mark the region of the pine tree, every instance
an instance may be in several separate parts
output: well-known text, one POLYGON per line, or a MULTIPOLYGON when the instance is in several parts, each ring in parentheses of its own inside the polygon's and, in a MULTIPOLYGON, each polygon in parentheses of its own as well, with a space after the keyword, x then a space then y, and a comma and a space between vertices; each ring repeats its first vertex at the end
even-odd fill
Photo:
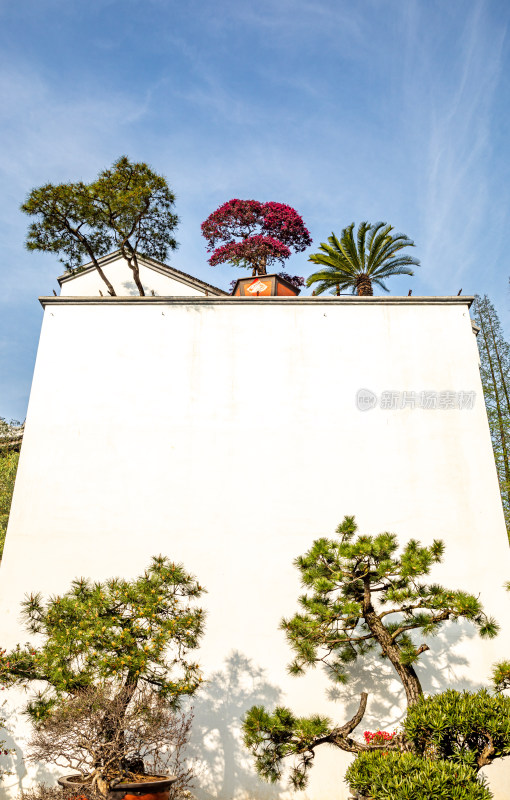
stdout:
POLYGON ((479 327, 478 342, 480 357, 480 371, 495 460, 508 535, 510 540, 510 344, 505 340, 500 322, 496 310, 487 296, 481 297, 477 295, 473 308, 475 321, 479 327))
POLYGON ((102 269, 98 259, 115 248, 119 249, 130 270, 140 295, 145 294, 140 277, 138 255, 164 260, 168 252, 178 246, 173 234, 179 220, 174 211, 175 197, 164 177, 157 174, 144 162, 133 163, 123 155, 108 169, 103 170, 92 183, 47 184, 31 191, 21 210, 36 219, 29 227, 26 244, 28 249, 62 254, 60 259, 70 273, 79 270, 85 261, 90 260, 107 287, 108 295, 115 296, 114 288, 102 269))
MULTIPOLYGON (((358 535, 354 517, 345 517, 337 529, 337 538, 318 538, 306 554, 296 559, 302 583, 308 592, 299 598, 301 612, 280 623, 296 656, 288 668, 292 675, 300 675, 307 669, 321 664, 333 681, 344 683, 349 679, 349 666, 358 659, 373 655, 389 661, 405 690, 408 708, 422 701, 423 693, 416 665, 429 647, 423 639, 437 634, 448 621, 466 620, 473 623, 482 637, 493 637, 498 631, 497 623, 486 616, 478 598, 464 591, 448 589, 423 580, 434 564, 442 561, 444 546, 438 539, 427 547, 412 539, 399 552, 395 534, 385 532, 375 536, 358 535)), ((254 757, 257 771, 265 779, 275 783, 281 776, 284 760, 290 756, 296 760, 291 770, 291 781, 296 789, 304 788, 316 748, 326 743, 355 754, 378 749, 406 750, 406 742, 400 735, 383 744, 360 742, 351 735, 363 718, 367 702, 367 694, 363 693, 358 711, 351 720, 343 725, 335 725, 329 718, 316 715, 306 718, 296 717, 289 708, 277 707, 272 713, 261 707, 253 706, 244 719, 244 742, 254 757)))

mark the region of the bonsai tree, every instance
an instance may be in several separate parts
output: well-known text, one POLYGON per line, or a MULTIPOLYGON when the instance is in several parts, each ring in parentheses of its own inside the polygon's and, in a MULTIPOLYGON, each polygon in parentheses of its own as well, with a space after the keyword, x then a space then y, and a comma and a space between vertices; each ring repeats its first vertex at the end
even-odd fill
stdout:
POLYGON ((201 225, 202 233, 207 241, 207 250, 212 253, 209 262, 212 266, 228 262, 232 263, 236 266, 251 268, 253 276, 267 274, 267 266, 276 262, 283 264, 291 254, 291 250, 301 252, 311 245, 312 241, 300 215, 290 206, 275 202, 261 203, 257 201, 233 199, 225 203, 210 215, 201 225))
MULTIPOLYGON (((301 611, 280 624, 296 656, 289 667, 290 674, 299 675, 321 663, 333 681, 344 684, 349 678, 349 666, 359 658, 366 658, 370 655, 387 660, 402 683, 409 708, 421 701, 423 693, 416 665, 430 648, 424 639, 439 632, 448 621, 469 620, 482 636, 494 637, 498 630, 497 624, 485 614, 478 599, 470 594, 424 581, 433 564, 441 562, 445 545, 437 539, 428 547, 410 539, 399 554, 396 535, 384 532, 375 536, 358 535, 354 517, 347 515, 337 529, 337 537, 333 539, 322 538, 315 541, 309 551, 295 561, 307 592, 299 600, 301 611)), ((407 750, 406 737, 401 734, 381 743, 358 740, 350 736, 364 716, 368 694, 363 692, 358 710, 350 721, 340 726, 324 716, 296 717, 289 708, 277 707, 272 713, 256 705, 248 711, 244 720, 244 742, 254 757, 257 770, 262 777, 275 783, 281 776, 286 757, 295 757, 290 779, 295 788, 303 788, 317 747, 328 744, 354 754, 371 750, 407 750)))
POLYGON ((141 778, 145 773, 144 765, 148 765, 152 775, 171 775, 176 779, 171 787, 172 800, 186 795, 192 786, 193 771, 184 758, 191 730, 192 713, 178 713, 172 710, 164 698, 152 692, 147 685, 139 689, 126 709, 122 697, 109 683, 90 687, 77 693, 47 716, 44 722, 37 725, 28 746, 29 761, 56 764, 87 776, 86 782, 66 780, 66 789, 79 794, 85 792, 92 796, 108 790, 107 777, 113 776, 112 786, 122 777, 136 776, 141 778), (112 735, 104 736, 105 724, 112 735))
MULTIPOLYGON (((40 595, 29 596, 23 604, 22 613, 29 631, 40 638, 41 644, 20 646, 0 655, 0 681, 7 686, 44 685, 29 700, 26 710, 37 730, 68 713, 68 709, 80 709, 82 693, 103 686, 103 722, 97 729, 101 742, 100 753, 108 751, 117 731, 125 729, 133 705, 148 694, 163 700, 170 709, 177 709, 181 697, 193 694, 201 682, 199 665, 188 658, 189 651, 196 648, 203 630, 204 612, 192 604, 204 591, 197 581, 180 566, 159 555, 153 558, 149 568, 139 577, 131 581, 115 578, 102 583, 91 583, 85 579, 75 580, 67 594, 50 598, 45 604, 40 595)), ((112 773, 112 763, 98 756, 92 765, 94 782, 104 794, 118 767, 118 758, 112 773)), ((128 753, 123 753, 121 760, 129 777, 128 753)))
POLYGON ((173 232, 179 221, 173 210, 175 198, 164 177, 157 174, 145 163, 133 163, 124 155, 110 168, 101 172, 95 181, 89 184, 83 182, 54 185, 48 184, 32 190, 21 210, 37 219, 29 227, 26 243, 27 249, 61 253, 61 261, 69 271, 79 270, 85 261, 90 260, 103 280, 110 295, 115 296, 115 290, 100 266, 98 258, 118 247, 132 272, 134 281, 141 296, 145 294, 139 275, 138 255, 164 260, 169 250, 178 247, 173 232))
POLYGON ((321 269, 308 277, 306 286, 317 284, 314 294, 321 294, 328 290, 338 295, 344 290, 350 290, 352 294, 363 296, 373 296, 373 283, 388 292, 384 279, 396 275, 415 275, 410 267, 419 265, 419 260, 407 254, 400 254, 401 250, 406 247, 414 247, 414 242, 402 233, 391 233, 395 229, 390 225, 381 221, 373 225, 363 221, 358 228, 356 242, 354 236, 354 222, 343 229, 339 240, 333 232, 328 239, 329 244, 321 243, 318 253, 311 255, 309 260, 314 263, 320 265, 321 269))

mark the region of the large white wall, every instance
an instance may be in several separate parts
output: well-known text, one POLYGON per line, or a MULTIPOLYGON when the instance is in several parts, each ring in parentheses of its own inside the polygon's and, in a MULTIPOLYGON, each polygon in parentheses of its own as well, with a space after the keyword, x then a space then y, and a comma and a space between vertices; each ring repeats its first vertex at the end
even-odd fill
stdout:
MULTIPOLYGON (((303 678, 289 678, 285 668, 292 655, 277 625, 296 610, 300 587, 292 559, 306 550, 316 536, 331 535, 344 514, 355 514, 363 532, 395 531, 401 539, 446 540, 445 561, 432 575, 438 581, 479 594, 487 610, 501 622, 501 635, 492 642, 480 641, 468 626, 452 626, 422 658, 419 670, 426 692, 450 686, 476 688, 487 681, 491 663, 510 654, 508 601, 502 586, 509 576, 509 554, 477 364, 477 351, 466 299, 460 298, 123 298, 89 300, 66 297, 47 300, 4 558, 0 569, 0 615, 3 647, 27 639, 19 624, 19 606, 25 592, 60 593, 79 574, 99 579, 140 574, 153 554, 162 553, 181 562, 206 585, 207 631, 199 656, 209 682, 197 700, 195 746, 202 765, 199 798, 275 797, 283 790, 259 783, 236 737, 239 717, 253 702, 286 702, 298 713, 323 712, 342 722, 355 710, 361 690, 370 691, 369 712, 359 731, 396 724, 404 707, 383 667, 361 668, 336 703, 327 697, 327 682, 319 671, 303 678), (473 410, 357 410, 354 396, 361 387, 375 391, 475 391, 473 410)), ((339 800, 348 796, 342 778, 348 758, 336 750, 318 754, 307 796, 316 800, 339 800)), ((510 799, 509 768, 504 764, 489 769, 498 800, 510 799)))

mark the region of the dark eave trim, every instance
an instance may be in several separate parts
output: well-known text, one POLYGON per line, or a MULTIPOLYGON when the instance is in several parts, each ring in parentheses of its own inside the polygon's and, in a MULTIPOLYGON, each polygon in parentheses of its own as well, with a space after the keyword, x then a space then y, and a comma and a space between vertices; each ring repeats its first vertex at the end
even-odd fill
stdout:
POLYGON ((171 305, 205 305, 228 304, 269 305, 383 305, 389 306, 398 305, 414 306, 419 305, 465 305, 469 308, 475 298, 470 296, 423 296, 364 297, 352 296, 301 296, 237 297, 229 295, 219 296, 192 296, 127 296, 105 297, 71 296, 43 296, 38 299, 43 307, 54 305, 138 305, 142 304, 171 305))

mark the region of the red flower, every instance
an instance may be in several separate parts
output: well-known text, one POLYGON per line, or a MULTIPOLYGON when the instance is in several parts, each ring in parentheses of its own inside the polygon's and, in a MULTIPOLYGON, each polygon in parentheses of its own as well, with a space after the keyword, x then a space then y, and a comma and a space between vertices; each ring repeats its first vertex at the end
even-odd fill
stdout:
POLYGON ((396 732, 390 733, 383 731, 379 730, 375 732, 365 731, 364 736, 365 740, 368 745, 373 744, 383 744, 392 740, 396 734, 396 732))

